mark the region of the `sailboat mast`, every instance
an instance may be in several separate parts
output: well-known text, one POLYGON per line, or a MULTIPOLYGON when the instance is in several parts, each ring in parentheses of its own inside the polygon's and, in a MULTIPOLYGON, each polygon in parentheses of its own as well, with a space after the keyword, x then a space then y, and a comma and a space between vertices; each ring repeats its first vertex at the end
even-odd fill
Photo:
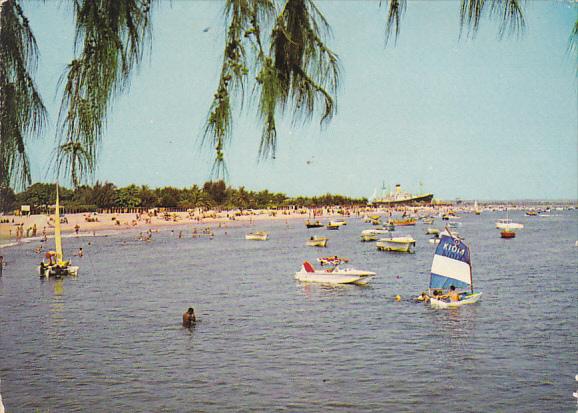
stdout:
POLYGON ((55 223, 55 237, 54 235, 57 263, 61 264, 63 260, 63 255, 61 235, 60 213, 59 208, 60 210, 59 197, 59 192, 58 183, 56 183, 56 188, 55 223))
MULTIPOLYGON (((473 267, 471 261, 471 253, 470 256, 469 262, 470 270, 470 283, 471 291, 472 295, 474 293, 473 276, 473 267)), ((469 246, 468 244, 468 248, 469 250, 469 246)))

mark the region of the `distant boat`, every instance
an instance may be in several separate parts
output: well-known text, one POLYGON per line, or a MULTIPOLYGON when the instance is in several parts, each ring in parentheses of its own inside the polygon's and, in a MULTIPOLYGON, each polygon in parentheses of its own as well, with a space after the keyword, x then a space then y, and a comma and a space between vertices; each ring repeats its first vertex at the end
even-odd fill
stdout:
POLYGON ((433 193, 429 193, 418 195, 414 195, 410 193, 402 191, 399 183, 395 187, 395 191, 388 194, 383 194, 378 197, 374 197, 370 202, 370 204, 375 205, 387 206, 402 205, 408 205, 422 203, 431 203, 433 197, 433 193))
POLYGON ((412 226, 416 225, 417 221, 417 219, 413 218, 403 218, 399 219, 390 219, 388 223, 391 224, 395 226, 412 226))
POLYGON ((425 234, 428 235, 435 235, 440 233, 440 230, 436 228, 430 227, 429 226, 426 230, 425 234))
POLYGON ((257 232, 250 233, 245 235, 245 239, 248 240, 254 240, 263 241, 268 240, 269 236, 269 234, 267 232, 259 231, 257 232))
POLYGON ((330 223, 326 225, 326 228, 329 230, 340 230, 338 229, 342 226, 341 225, 333 223, 330 223))
POLYGON ((436 249, 432 263, 429 286, 430 302, 431 306, 435 308, 454 308, 469 304, 476 303, 482 297, 482 292, 474 293, 470 249, 461 239, 450 236, 442 236, 441 240, 436 249), (460 295, 460 301, 447 301, 433 297, 434 292, 438 292, 447 293, 452 285, 460 295))
POLYGON ((39 276, 47 278, 51 276, 59 277, 62 276, 77 276, 79 268, 78 266, 72 266, 70 261, 64 259, 62 243, 60 213, 59 196, 59 188, 57 183, 56 185, 56 199, 54 219, 54 233, 55 251, 51 251, 47 252, 46 257, 50 261, 47 263, 42 262, 38 268, 39 276))
POLYGON ((499 219, 496 223, 496 228, 499 229, 507 230, 516 229, 520 229, 524 228, 524 225, 519 223, 515 223, 510 219, 499 219))
POLYGON ((325 226, 319 220, 312 222, 308 220, 305 222, 306 228, 317 228, 325 226))
POLYGON ((330 220, 329 223, 331 225, 342 226, 347 225, 347 222, 345 220, 341 219, 330 220))
POLYGON ((430 217, 425 217, 421 219, 424 224, 431 225, 434 223, 434 218, 430 217))
POLYGON ((366 242, 369 241, 376 241, 378 237, 384 234, 390 234, 390 230, 386 227, 381 227, 379 228, 364 230, 361 233, 361 240, 366 242))
POLYGON ((324 237, 313 236, 305 242, 307 246, 321 247, 325 247, 327 246, 328 238, 324 237))
POLYGON ((414 252, 412 248, 415 247, 416 240, 409 236, 403 236, 399 237, 395 237, 383 238, 379 239, 376 245, 378 250, 385 251, 403 252, 410 253, 414 252))
POLYGON ((517 237, 515 232, 510 230, 505 229, 500 232, 501 236, 501 238, 509 239, 517 237))
POLYGON ((475 215, 480 215, 481 213, 481 211, 478 206, 477 201, 475 201, 474 204, 474 211, 475 215))

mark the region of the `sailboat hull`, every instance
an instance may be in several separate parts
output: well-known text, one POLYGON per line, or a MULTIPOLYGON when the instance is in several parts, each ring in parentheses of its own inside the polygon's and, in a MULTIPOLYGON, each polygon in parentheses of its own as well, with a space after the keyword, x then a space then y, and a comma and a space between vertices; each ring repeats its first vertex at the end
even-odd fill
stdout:
POLYGON ((430 304, 432 308, 438 308, 443 309, 460 307, 464 305, 473 304, 477 302, 481 299, 482 293, 481 292, 472 294, 466 296, 463 300, 446 302, 447 301, 440 300, 433 298, 430 299, 430 304))
POLYGON ((50 266, 49 264, 44 266, 38 266, 38 272, 41 277, 45 277, 47 278, 51 277, 72 276, 77 276, 79 268, 78 266, 69 266, 63 267, 54 265, 50 266))

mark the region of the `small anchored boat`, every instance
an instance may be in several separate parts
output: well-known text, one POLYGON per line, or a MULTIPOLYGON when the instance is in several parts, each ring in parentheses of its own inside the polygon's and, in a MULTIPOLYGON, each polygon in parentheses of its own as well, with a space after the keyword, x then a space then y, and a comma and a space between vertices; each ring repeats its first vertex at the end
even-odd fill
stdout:
POLYGON ((270 235, 266 232, 262 231, 260 231, 251 233, 245 235, 245 239, 248 240, 253 240, 264 241, 268 240, 269 236, 270 235))
POLYGON ((385 251, 404 252, 409 253, 413 253, 416 241, 410 236, 403 236, 399 237, 395 237, 383 238, 379 239, 376 245, 378 250, 385 251))
POLYGON ((326 247, 327 245, 328 239, 327 237, 313 236, 305 242, 307 246, 320 247, 326 247))
POLYGON ((306 228, 317 228, 325 226, 318 220, 313 222, 308 220, 305 223, 306 228))

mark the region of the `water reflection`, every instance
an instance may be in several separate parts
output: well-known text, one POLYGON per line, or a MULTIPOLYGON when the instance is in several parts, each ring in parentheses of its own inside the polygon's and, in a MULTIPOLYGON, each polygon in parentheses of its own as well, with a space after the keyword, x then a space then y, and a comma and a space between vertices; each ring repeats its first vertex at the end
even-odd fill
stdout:
POLYGON ((53 345, 58 346, 60 345, 64 337, 63 327, 65 327, 66 319, 64 315, 64 281, 61 277, 60 279, 49 279, 48 282, 52 284, 53 293, 50 305, 50 318, 51 322, 49 326, 48 333, 53 345))

